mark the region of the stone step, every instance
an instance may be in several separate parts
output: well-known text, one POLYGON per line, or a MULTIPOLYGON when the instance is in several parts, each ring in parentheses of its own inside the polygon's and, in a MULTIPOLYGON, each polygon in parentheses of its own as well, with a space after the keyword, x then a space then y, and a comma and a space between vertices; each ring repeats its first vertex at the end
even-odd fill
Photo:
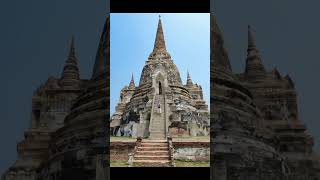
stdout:
POLYGON ((150 138, 155 140, 159 140, 164 139, 166 138, 163 136, 151 136, 150 138))
POLYGON ((163 128, 155 127, 151 127, 150 132, 163 132, 163 134, 165 130, 164 126, 163 128))
POLYGON ((154 133, 163 133, 164 134, 165 133, 165 129, 164 128, 162 129, 157 128, 153 129, 150 129, 150 132, 152 133, 156 132, 154 133))
POLYGON ((136 155, 149 155, 153 156, 156 155, 169 155, 169 152, 167 151, 136 151, 136 155))
POLYGON ((162 124, 158 123, 160 124, 152 124, 151 127, 165 127, 165 125, 161 123, 162 124))
POLYGON ((155 135, 150 135, 150 139, 165 139, 165 135, 159 134, 153 134, 155 135))
POLYGON ((143 138, 142 143, 148 142, 146 143, 151 143, 149 142, 154 143, 163 143, 163 142, 167 143, 167 140, 166 139, 160 140, 144 139, 143 138))
POLYGON ((162 125, 152 125, 151 128, 156 128, 160 127, 164 128, 166 126, 162 125))
POLYGON ((152 123, 156 122, 159 123, 164 123, 165 122, 163 116, 158 114, 159 115, 152 116, 154 117, 152 123))
POLYGON ((159 118, 160 119, 154 119, 152 122, 152 124, 164 124, 164 120, 159 118))
POLYGON ((151 138, 153 136, 162 136, 164 138, 165 137, 165 133, 161 132, 151 132, 150 134, 151 138))
POLYGON ((150 129, 150 132, 153 133, 160 133, 164 134, 164 129, 160 130, 162 129, 150 129))
POLYGON ((170 149, 167 147, 138 147, 137 151, 167 151, 170 149))
POLYGON ((166 135, 162 132, 157 132, 155 133, 151 133, 150 135, 151 137, 160 136, 164 138, 165 136, 166 135))
POLYGON ((170 163, 170 160, 133 160, 133 162, 144 163, 170 163))
POLYGON ((148 148, 152 148, 150 149, 155 148, 155 149, 158 148, 168 148, 168 145, 158 145, 160 146, 157 145, 155 146, 139 146, 138 148, 144 149, 148 148))
POLYGON ((152 124, 151 127, 165 127, 165 125, 163 124, 152 124))
POLYGON ((160 124, 151 124, 152 127, 164 127, 164 124, 162 123, 160 124))
POLYGON ((151 141, 147 140, 144 140, 140 143, 143 144, 148 144, 152 145, 161 144, 168 144, 167 141, 153 141, 149 140, 151 141))
POLYGON ((153 118, 152 124, 155 123, 163 123, 163 125, 165 121, 164 120, 163 116, 157 116, 153 118))
POLYGON ((165 129, 165 128, 164 124, 163 126, 159 125, 152 125, 150 129, 152 130, 159 129, 165 129))
POLYGON ((164 128, 162 129, 150 129, 150 133, 160 133, 164 134, 164 130, 165 132, 164 128))
POLYGON ((141 143, 140 146, 143 147, 152 147, 150 146, 155 147, 166 147, 169 145, 166 143, 155 143, 149 142, 151 143, 141 143))
POLYGON ((163 124, 151 124, 150 128, 151 127, 165 127, 165 125, 163 124))
POLYGON ((169 160, 169 155, 153 155, 155 156, 147 155, 135 155, 134 158, 134 160, 169 160))

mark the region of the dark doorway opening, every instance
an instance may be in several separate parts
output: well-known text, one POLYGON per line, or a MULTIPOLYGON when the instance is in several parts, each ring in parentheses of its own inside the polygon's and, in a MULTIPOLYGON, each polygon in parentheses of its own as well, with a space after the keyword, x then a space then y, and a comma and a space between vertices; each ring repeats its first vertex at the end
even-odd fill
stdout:
POLYGON ((162 95, 162 89, 161 82, 159 82, 159 95, 162 95))

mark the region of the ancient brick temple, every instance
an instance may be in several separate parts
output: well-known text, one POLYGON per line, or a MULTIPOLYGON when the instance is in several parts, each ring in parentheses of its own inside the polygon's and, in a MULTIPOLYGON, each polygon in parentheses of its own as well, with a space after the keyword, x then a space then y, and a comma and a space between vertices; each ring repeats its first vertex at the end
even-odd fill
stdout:
POLYGON ((224 48, 222 35, 217 26, 215 17, 211 16, 211 101, 212 105, 211 116, 211 157, 212 161, 211 178, 215 180, 243 179, 246 180, 252 179, 259 180, 280 180, 284 179, 293 180, 313 180, 320 179, 320 164, 319 157, 313 150, 313 138, 307 133, 305 125, 300 121, 298 112, 297 101, 297 96, 294 84, 289 75, 283 76, 276 68, 269 72, 265 68, 255 42, 255 38, 250 27, 248 29, 248 44, 246 64, 244 73, 237 74, 233 73, 226 49, 224 48))
POLYGON ((108 102, 109 98, 107 83, 108 81, 107 76, 109 69, 107 62, 109 62, 109 18, 107 18, 102 34, 96 57, 91 79, 80 79, 80 74, 77 62, 75 46, 75 41, 72 39, 69 55, 66 61, 61 77, 49 77, 47 81, 34 92, 32 100, 32 112, 31 127, 24 132, 24 140, 17 144, 18 158, 16 161, 5 173, 2 177, 5 180, 46 180, 67 179, 90 180, 106 179, 107 170, 105 161, 106 157, 107 146, 106 139, 109 127, 107 121, 109 114, 107 110, 110 107, 108 102))
POLYGON ((132 77, 129 86, 124 87, 120 93, 120 101, 116 107, 116 111, 111 118, 111 135, 118 136, 124 136, 139 137, 155 139, 161 139, 167 137, 167 135, 174 136, 200 136, 209 134, 209 116, 208 107, 203 99, 203 94, 201 86, 193 83, 189 74, 187 78, 187 83, 183 85, 178 69, 167 50, 163 32, 161 19, 159 19, 156 36, 153 50, 146 61, 141 74, 139 85, 136 87, 132 77))

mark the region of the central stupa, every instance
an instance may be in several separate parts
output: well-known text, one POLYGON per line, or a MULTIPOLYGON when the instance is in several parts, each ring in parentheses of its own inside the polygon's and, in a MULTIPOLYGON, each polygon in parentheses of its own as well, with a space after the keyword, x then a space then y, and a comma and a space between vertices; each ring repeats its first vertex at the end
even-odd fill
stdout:
POLYGON ((136 87, 132 76, 129 86, 125 86, 120 93, 120 101, 116 107, 116 111, 111 118, 111 135, 118 136, 126 136, 147 138, 154 139, 163 139, 169 136, 173 137, 178 136, 201 136, 209 134, 209 116, 208 107, 203 99, 203 94, 201 86, 193 83, 189 73, 186 84, 182 83, 179 71, 167 50, 162 25, 161 19, 159 16, 157 31, 153 50, 146 61, 141 74, 139 85, 136 87))

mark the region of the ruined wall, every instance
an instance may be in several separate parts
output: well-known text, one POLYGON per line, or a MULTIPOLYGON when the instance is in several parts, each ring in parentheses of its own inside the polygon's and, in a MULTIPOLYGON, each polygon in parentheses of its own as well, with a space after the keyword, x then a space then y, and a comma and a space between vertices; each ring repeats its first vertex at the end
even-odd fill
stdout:
POLYGON ((200 161, 209 161, 210 159, 210 142, 173 142, 174 152, 174 158, 175 160, 200 161))
POLYGON ((110 160, 116 161, 120 160, 121 161, 128 161, 129 158, 128 154, 133 152, 135 146, 135 142, 111 142, 110 145, 110 160))

